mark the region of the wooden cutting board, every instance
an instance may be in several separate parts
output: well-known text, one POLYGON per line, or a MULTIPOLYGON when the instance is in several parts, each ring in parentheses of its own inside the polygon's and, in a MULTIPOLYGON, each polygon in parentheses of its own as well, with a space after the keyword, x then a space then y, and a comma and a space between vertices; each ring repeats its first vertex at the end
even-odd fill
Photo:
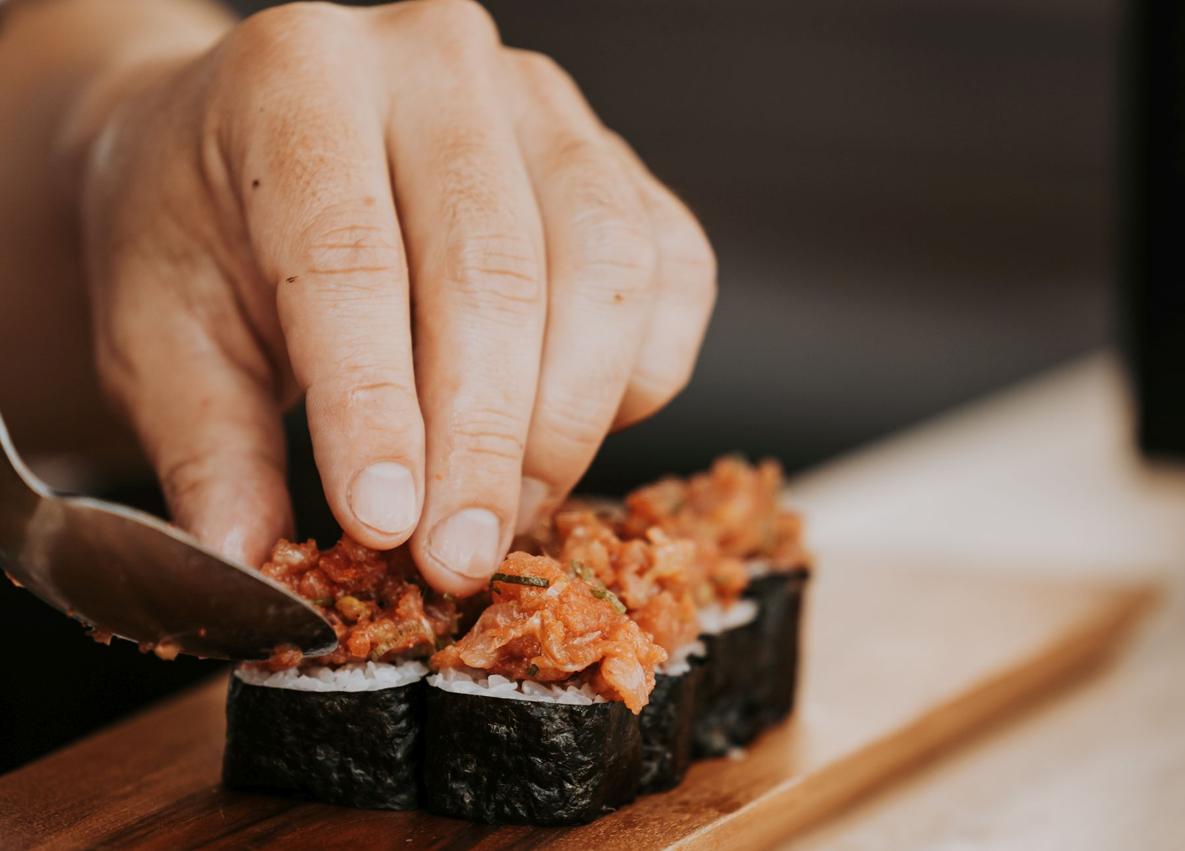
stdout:
POLYGON ((1017 574, 929 572, 907 564, 886 570, 883 558, 826 556, 809 592, 805 668, 797 718, 763 736, 741 757, 697 763, 680 789, 643 799, 588 826, 566 829, 484 826, 422 814, 362 811, 224 791, 219 784, 225 682, 220 678, 0 779, 0 845, 4 846, 185 848, 197 845, 230 848, 264 846, 422 848, 495 848, 552 846, 562 848, 734 848, 766 846, 823 817, 914 764, 1071 679, 1102 660, 1153 596, 1149 589, 1033 579, 1017 574))

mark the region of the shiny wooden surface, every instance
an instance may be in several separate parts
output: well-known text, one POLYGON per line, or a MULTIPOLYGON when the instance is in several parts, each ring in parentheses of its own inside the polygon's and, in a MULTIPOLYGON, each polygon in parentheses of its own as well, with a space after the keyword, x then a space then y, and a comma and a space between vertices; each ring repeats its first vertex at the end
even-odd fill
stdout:
POLYGON ((1034 574, 1154 581, 1163 589, 1162 598, 1117 660, 1104 673, 886 789, 787 845, 795 851, 1008 851, 1032 849, 1179 851, 1185 844, 1181 811, 1185 788, 1185 464, 1141 461, 1131 450, 1129 407, 1121 366, 1111 353, 1102 353, 822 468, 796 483, 797 498, 808 507, 816 540, 824 549, 848 540, 941 562, 954 574, 982 572, 1004 564, 1027 564, 1034 574))
POLYGON ((223 723, 224 682, 215 682, 0 779, 0 833, 6 846, 179 848, 301 845, 318 848, 349 841, 364 847, 495 848, 528 846, 649 848, 680 844, 685 847, 730 848, 765 844, 829 813, 844 802, 1057 685, 1103 657, 1147 600, 1147 592, 1072 581, 1037 581, 1023 575, 957 577, 908 562, 890 563, 884 556, 822 555, 819 577, 811 595, 803 703, 795 721, 763 737, 741 758, 698 763, 679 790, 643 799, 588 826, 568 830, 487 827, 415 813, 365 812, 225 791, 218 784, 223 723))

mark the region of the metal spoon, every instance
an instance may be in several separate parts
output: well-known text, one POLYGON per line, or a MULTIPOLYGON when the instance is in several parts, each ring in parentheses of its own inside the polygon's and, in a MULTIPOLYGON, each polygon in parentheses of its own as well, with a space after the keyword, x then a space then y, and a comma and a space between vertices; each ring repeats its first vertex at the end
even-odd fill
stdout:
POLYGON ((333 628, 304 600, 258 572, 220 558, 177 529, 143 512, 92 498, 56 495, 21 462, 0 416, 0 565, 9 577, 52 606, 96 628, 138 642, 152 642, 165 656, 175 649, 198 656, 225 659, 264 659, 280 644, 294 644, 308 656, 328 652, 337 645, 333 628))

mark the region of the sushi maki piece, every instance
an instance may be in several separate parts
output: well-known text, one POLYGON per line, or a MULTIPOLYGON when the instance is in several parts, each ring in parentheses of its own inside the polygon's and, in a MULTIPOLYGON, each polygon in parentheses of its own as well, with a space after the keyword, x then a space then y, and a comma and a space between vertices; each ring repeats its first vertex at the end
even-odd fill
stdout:
POLYGON ((656 683, 648 704, 639 717, 642 746, 640 793, 646 794, 673 789, 681 783, 692 761, 694 735, 700 685, 704 670, 703 660, 707 652, 702 642, 696 641, 682 648, 679 656, 661 665, 656 674, 656 683))
POLYGON ((655 683, 655 667, 665 661, 667 654, 624 615, 612 594, 549 557, 512 553, 491 580, 491 603, 467 634, 432 657, 430 665, 436 672, 427 679, 424 785, 426 807, 434 813, 484 822, 559 825, 586 823, 632 800, 637 795, 641 760, 641 736, 637 716, 645 707, 655 683))
POLYGON ((673 540, 656 528, 642 538, 627 541, 618 536, 610 517, 585 510, 564 510, 556 516, 548 548, 558 553, 558 558, 589 581, 606 589, 620 602, 625 612, 669 657, 657 670, 655 687, 639 717, 642 737, 641 793, 652 793, 676 787, 682 780, 692 760, 692 738, 696 707, 696 693, 703 665, 691 663, 693 655, 702 658, 706 650, 698 640, 698 615, 692 592, 691 568, 696 549, 690 541, 673 540))
POLYGON ((693 753, 696 758, 717 757, 749 744, 763 728, 765 715, 761 698, 765 690, 761 633, 758 622, 758 606, 753 600, 741 599, 726 605, 714 604, 700 610, 701 640, 706 650, 693 730, 693 753))
POLYGON ((223 761, 223 783, 231 788, 274 792, 359 808, 405 810, 419 806, 419 775, 422 758, 421 721, 425 665, 411 660, 402 664, 370 663, 333 668, 290 669, 278 672, 239 667, 232 676, 227 699, 227 735, 223 761))
POLYGON ((763 728, 786 717, 793 709, 796 686, 801 603, 809 573, 809 557, 804 548, 801 517, 779 506, 784 482, 780 466, 769 460, 755 466, 733 456, 718 459, 709 471, 685 479, 669 478, 637 490, 627 497, 624 529, 634 535, 655 527, 696 542, 698 568, 704 580, 696 588, 707 651, 695 748, 701 756, 714 756, 750 742, 763 728))
POLYGON ((758 492, 752 503, 763 507, 757 518, 763 533, 759 542, 748 546, 746 569, 749 579, 744 595, 758 604, 758 628, 762 636, 765 722, 769 725, 778 723, 790 715, 794 707, 798 679, 799 641, 803 600, 811 572, 811 558, 804 545, 803 524, 800 515, 778 505, 778 498, 784 486, 780 468, 768 462, 755 469, 750 477, 751 488, 758 492))
POLYGON ((370 550, 345 537, 336 546, 323 552, 311 541, 301 545, 281 540, 260 570, 310 600, 335 628, 339 646, 330 654, 306 661, 295 648, 278 648, 267 662, 241 664, 232 674, 227 701, 227 736, 223 762, 223 781, 228 787, 269 791, 362 808, 409 809, 418 806, 423 745, 423 691, 427 657, 456 630, 455 604, 428 591, 403 556, 370 550))
POLYGON ((765 562, 756 562, 762 572, 751 580, 744 595, 758 605, 757 627, 760 637, 762 680, 762 703, 764 720, 767 725, 777 724, 789 716, 794 710, 799 674, 801 619, 804 593, 810 574, 809 568, 801 567, 790 570, 763 570, 765 562))
POLYGON ((563 825, 586 823, 635 799, 641 755, 641 740, 637 718, 619 701, 608 701, 587 687, 531 689, 531 681, 518 682, 496 675, 485 677, 448 671, 431 677, 426 700, 426 739, 430 743, 424 773, 428 809, 438 813, 482 822, 563 825))

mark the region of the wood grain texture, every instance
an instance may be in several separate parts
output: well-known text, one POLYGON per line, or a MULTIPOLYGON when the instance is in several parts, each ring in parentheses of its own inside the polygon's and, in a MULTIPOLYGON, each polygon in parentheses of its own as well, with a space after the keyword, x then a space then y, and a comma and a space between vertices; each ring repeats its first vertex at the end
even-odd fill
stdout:
POLYGON ((1147 589, 1013 576, 957 576, 909 567, 885 570, 874 557, 824 555, 810 599, 803 703, 794 721, 766 734, 741 758, 697 763, 680 789, 643 799, 590 825, 572 829, 496 828, 413 813, 368 812, 225 791, 219 785, 225 683, 216 681, 0 779, 0 833, 5 847, 235 848, 286 845, 335 848, 353 841, 367 847, 415 848, 626 847, 735 848, 765 846, 813 821, 1103 658, 1152 595, 1147 589))
POLYGON ((855 541, 868 550, 916 554, 919 560, 961 575, 1023 562, 1035 575, 1153 581, 1162 589, 1161 600, 1116 663, 1060 699, 1048 702, 892 785, 786 844, 798 851, 920 851, 1040 849, 1182 851, 1181 803, 1185 800, 1185 538, 1185 464, 1143 459, 1135 454, 1125 369, 1114 353, 1102 352, 825 466, 793 482, 795 503, 807 514, 813 544, 825 552, 855 541))

